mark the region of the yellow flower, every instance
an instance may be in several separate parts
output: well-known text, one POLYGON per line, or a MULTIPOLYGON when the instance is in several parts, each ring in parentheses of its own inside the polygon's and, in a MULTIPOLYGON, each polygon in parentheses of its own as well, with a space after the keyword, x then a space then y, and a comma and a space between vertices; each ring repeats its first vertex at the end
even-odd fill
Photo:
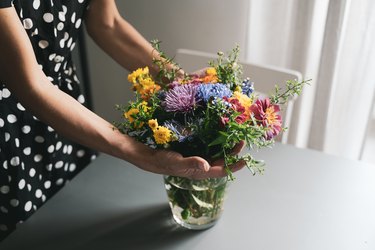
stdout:
POLYGON ((135 119, 135 116, 139 113, 139 109, 135 108, 131 108, 131 109, 124 113, 124 117, 129 120, 129 122, 133 123, 135 119))
POLYGON ((235 91, 233 94, 233 98, 234 96, 237 100, 238 99, 242 106, 246 107, 250 107, 251 106, 253 101, 252 100, 251 98, 244 94, 238 91, 235 91))
POLYGON ((245 109, 245 115, 248 117, 250 117, 250 107, 252 104, 253 100, 251 98, 244 94, 238 91, 235 91, 233 94, 233 98, 236 98, 245 109))
POLYGON ((206 74, 209 75, 217 75, 216 69, 214 67, 210 67, 206 69, 206 74))
POLYGON ((240 92, 241 94, 242 90, 241 86, 236 86, 235 90, 236 92, 240 92))
POLYGON ((149 126, 153 131, 158 128, 158 124, 157 119, 152 119, 148 121, 148 124, 149 126))
POLYGON ((140 68, 128 75, 128 81, 132 83, 132 89, 140 94, 142 99, 144 100, 148 100, 152 94, 153 94, 161 89, 161 87, 155 83, 150 74, 149 75, 149 71, 148 67, 146 67, 142 69, 140 68))
POLYGON ((155 85, 155 82, 149 77, 145 77, 147 78, 143 78, 139 80, 139 84, 144 87, 151 86, 155 85))
POLYGON ((144 110, 142 111, 147 113, 151 107, 148 107, 148 103, 146 101, 142 101, 138 106, 139 109, 144 110))
POLYGON ((217 73, 215 68, 211 67, 207 69, 206 70, 206 76, 203 77, 202 81, 205 83, 217 83, 218 81, 217 73))
POLYGON ((148 67, 144 67, 146 68, 139 68, 131 73, 131 74, 128 75, 128 81, 134 84, 136 84, 138 79, 141 78, 141 79, 145 77, 145 75, 147 75, 149 74, 149 70, 148 67))
POLYGON ((153 94, 156 92, 157 92, 162 88, 159 85, 156 84, 149 86, 144 86, 137 92, 141 94, 141 98, 144 100, 148 100, 151 96, 153 94))
POLYGON ((141 128, 144 124, 144 122, 142 122, 138 121, 137 117, 135 116, 139 113, 139 109, 137 108, 131 108, 130 110, 124 113, 124 116, 129 122, 133 124, 134 128, 141 128))
POLYGON ((155 140, 157 144, 165 144, 171 141, 172 136, 172 132, 167 128, 163 126, 158 126, 154 131, 154 135, 153 135, 155 140))

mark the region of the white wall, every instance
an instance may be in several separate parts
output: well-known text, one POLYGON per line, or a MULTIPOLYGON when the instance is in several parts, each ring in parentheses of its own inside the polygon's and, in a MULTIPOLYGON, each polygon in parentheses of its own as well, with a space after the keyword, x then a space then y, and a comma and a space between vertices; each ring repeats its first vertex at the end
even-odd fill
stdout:
MULTIPOLYGON (((231 49, 238 43, 244 51, 246 42, 248 0, 160 0, 156 1, 142 0, 133 1, 125 0, 116 2, 123 17, 133 25, 147 40, 158 39, 162 41, 162 48, 169 56, 173 56, 177 48, 185 48, 205 51, 214 53, 220 50, 227 51, 231 49)), ((94 108, 97 113, 110 121, 118 120, 120 114, 114 110, 114 105, 128 102, 132 95, 126 79, 127 73, 101 51, 91 40, 87 39, 93 99, 94 108)))

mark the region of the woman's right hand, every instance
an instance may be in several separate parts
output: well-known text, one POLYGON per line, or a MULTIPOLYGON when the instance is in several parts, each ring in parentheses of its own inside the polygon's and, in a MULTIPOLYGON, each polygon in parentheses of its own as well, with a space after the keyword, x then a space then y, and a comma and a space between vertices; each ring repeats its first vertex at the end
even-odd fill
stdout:
MULTIPOLYGON (((139 142, 133 141, 134 155, 130 154, 126 154, 131 158, 126 157, 126 160, 132 163, 142 169, 151 172, 159 174, 186 177, 192 179, 217 178, 227 176, 224 161, 223 159, 216 160, 210 164, 204 159, 198 156, 184 157, 180 154, 174 151, 169 150, 153 149, 139 142)), ((245 164, 244 160, 230 166, 231 172, 235 172, 243 168, 245 164)), ((237 155, 244 147, 244 141, 235 146, 232 152, 233 155, 237 155)), ((131 140, 134 139, 124 136, 131 140)))

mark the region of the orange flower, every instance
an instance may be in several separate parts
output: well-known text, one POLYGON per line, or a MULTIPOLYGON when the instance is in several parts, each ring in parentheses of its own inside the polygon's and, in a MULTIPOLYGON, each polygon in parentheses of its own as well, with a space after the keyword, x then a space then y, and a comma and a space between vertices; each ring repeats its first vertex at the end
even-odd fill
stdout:
POLYGON ((202 79, 203 82, 206 83, 217 83, 218 81, 217 73, 215 68, 213 67, 211 67, 206 69, 206 74, 202 79))
POLYGON ((136 116, 139 112, 139 109, 135 108, 131 108, 131 109, 124 113, 124 117, 129 120, 130 123, 133 123, 135 121, 136 117, 136 116))
POLYGON ((253 102, 251 98, 244 94, 240 92, 236 91, 233 94, 233 98, 239 99, 238 100, 239 102, 245 109, 244 115, 245 114, 247 119, 251 118, 250 117, 250 108, 253 102))
POLYGON ((138 92, 143 100, 148 100, 152 94, 153 94, 161 89, 161 87, 154 82, 149 72, 148 66, 144 68, 140 68, 134 71, 130 74, 128 76, 128 81, 132 83, 133 92, 134 91, 138 92))
POLYGON ((137 91, 141 94, 141 98, 144 100, 148 100, 154 93, 158 92, 161 88, 159 85, 155 84, 148 86, 143 86, 141 90, 139 91, 137 91))
MULTIPOLYGON (((139 121, 137 116, 139 113, 139 109, 137 108, 132 108, 127 111, 129 112, 125 112, 124 115, 125 118, 128 119, 129 122, 133 124, 134 128, 142 128, 144 124, 144 122, 139 121)), ((146 111, 144 107, 142 106, 141 108, 145 111, 146 111)))

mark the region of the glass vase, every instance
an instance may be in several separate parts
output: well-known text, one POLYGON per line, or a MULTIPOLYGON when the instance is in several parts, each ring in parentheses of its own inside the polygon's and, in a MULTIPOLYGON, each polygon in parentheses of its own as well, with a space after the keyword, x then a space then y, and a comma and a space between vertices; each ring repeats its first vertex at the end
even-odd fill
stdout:
POLYGON ((173 217, 177 223, 186 228, 196 230, 202 230, 213 226, 221 216, 223 209, 223 205, 227 184, 227 177, 221 178, 212 178, 201 180, 192 180, 187 178, 170 176, 164 176, 165 185, 173 217))

